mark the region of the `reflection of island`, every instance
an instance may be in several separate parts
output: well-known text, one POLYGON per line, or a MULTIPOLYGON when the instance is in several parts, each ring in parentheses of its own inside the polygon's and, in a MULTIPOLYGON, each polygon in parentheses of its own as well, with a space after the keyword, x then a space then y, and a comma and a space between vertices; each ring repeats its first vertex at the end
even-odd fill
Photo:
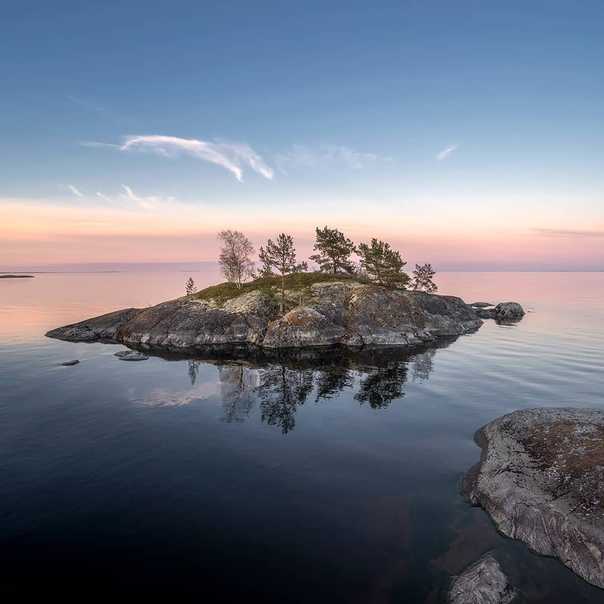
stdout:
MULTIPOLYGON (((279 362, 273 359, 264 361, 260 360, 252 364, 248 361, 226 363, 218 366, 218 378, 224 413, 223 420, 229 422, 240 422, 245 420, 257 404, 261 420, 269 425, 279 427, 284 434, 294 429, 297 409, 310 398, 316 402, 336 397, 343 391, 350 390, 353 399, 374 409, 384 408, 405 395, 404 386, 410 374, 414 382, 427 380, 432 369, 435 350, 428 350, 414 355, 397 350, 380 350, 364 350, 356 354, 337 353, 332 350, 328 353, 302 354, 282 358, 279 362)), ((189 361, 189 374, 194 384, 197 374, 196 361, 189 361)))

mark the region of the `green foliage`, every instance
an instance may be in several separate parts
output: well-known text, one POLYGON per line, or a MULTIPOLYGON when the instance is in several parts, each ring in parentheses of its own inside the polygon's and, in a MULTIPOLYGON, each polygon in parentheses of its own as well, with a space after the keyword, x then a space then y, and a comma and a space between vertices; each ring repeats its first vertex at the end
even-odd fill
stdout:
POLYGON ((281 232, 274 243, 270 238, 267 242, 266 247, 260 247, 259 256, 262 263, 261 275, 266 276, 273 275, 273 268, 281 278, 281 312, 284 312, 285 304, 285 277, 290 274, 303 270, 306 266, 306 262, 299 266, 296 262, 296 252, 294 242, 292 236, 281 232))
POLYGON ((263 265, 263 271, 273 273, 273 269, 280 275, 286 275, 295 272, 296 268, 296 252, 292 236, 282 233, 278 235, 276 242, 269 239, 267 243, 266 247, 260 247, 259 257, 263 265))
POLYGON ((190 276, 185 285, 185 292, 187 296, 189 296, 193 294, 197 291, 194 280, 193 280, 190 276))
POLYGON ((414 290, 422 290, 429 293, 435 293, 438 289, 437 285, 434 283, 433 279, 436 274, 430 263, 427 263, 421 266, 416 264, 415 269, 413 272, 412 286, 414 290))
MULTIPOLYGON (((261 277, 253 281, 243 283, 240 289, 233 283, 227 282, 211 286, 196 293, 193 298, 203 300, 214 300, 220 305, 231 299, 250 291, 259 290, 265 291, 270 294, 274 294, 275 290, 280 290, 282 282, 280 276, 272 275, 273 276, 261 277)), ((284 281, 285 289, 289 291, 298 292, 302 292, 306 290, 316 283, 338 281, 347 278, 341 275, 337 276, 318 272, 296 272, 285 276, 284 281)))
POLYGON ((371 244, 361 243, 358 248, 358 252, 362 269, 370 281, 384 286, 393 287, 404 288, 409 280, 409 276, 405 273, 403 269, 406 264, 402 259, 399 252, 392 249, 389 243, 372 238, 371 244))
POLYGON ((316 226, 316 241, 313 248, 317 253, 311 256, 310 259, 318 264, 321 271, 336 274, 341 271, 352 275, 354 267, 350 259, 351 254, 355 252, 355 245, 351 240, 346 238, 344 234, 337 229, 331 229, 326 226, 322 229, 316 226))

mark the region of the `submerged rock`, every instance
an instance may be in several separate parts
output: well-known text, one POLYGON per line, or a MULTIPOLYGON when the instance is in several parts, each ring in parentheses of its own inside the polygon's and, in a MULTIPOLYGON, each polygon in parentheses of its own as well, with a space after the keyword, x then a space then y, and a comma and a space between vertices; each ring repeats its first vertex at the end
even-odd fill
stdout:
POLYGON ((447 600, 451 604, 509 604, 516 598, 516 590, 509 585, 507 577, 503 572, 497 560, 490 554, 486 554, 459 575, 453 579, 447 600))
POLYGON ((463 490, 470 502, 485 508, 502 534, 522 541, 537 553, 555 557, 587 581, 604 588, 604 412, 590 409, 556 408, 543 408, 515 412, 495 420, 476 432, 476 441, 482 449, 481 462, 465 476, 463 490))
POLYGON ((132 350, 128 350, 126 351, 122 351, 115 353, 116 357, 123 361, 143 361, 148 359, 149 357, 145 355, 138 351, 132 350))
POLYGON ((80 363, 80 361, 76 359, 73 360, 65 361, 60 364, 62 366, 72 366, 76 365, 80 363))
POLYGON ((249 291, 222 303, 216 300, 203 300, 187 297, 167 302, 145 309, 128 309, 111 313, 50 331, 47 336, 74 341, 113 341, 140 348, 154 348, 167 351, 194 350, 211 347, 240 346, 274 349, 339 346, 358 348, 365 346, 396 346, 409 347, 432 342, 439 338, 453 337, 475 331, 482 323, 473 310, 457 297, 398 290, 346 280, 313 284, 305 290, 288 296, 288 300, 303 302, 280 317, 277 302, 270 292, 258 290, 249 291))
POLYGON ((470 306, 474 308, 483 308, 494 307, 495 305, 491 303, 483 302, 475 302, 470 304, 470 306))

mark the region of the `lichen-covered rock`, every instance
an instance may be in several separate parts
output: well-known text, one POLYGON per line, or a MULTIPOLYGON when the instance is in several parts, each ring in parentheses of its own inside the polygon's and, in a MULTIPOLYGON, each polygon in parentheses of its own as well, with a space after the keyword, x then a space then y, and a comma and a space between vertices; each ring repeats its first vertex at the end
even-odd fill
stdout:
POLYGON ((207 308, 193 301, 181 299, 164 303, 142 310, 131 320, 124 323, 116 333, 116 340, 128 344, 161 348, 175 350, 215 345, 248 344, 261 344, 268 321, 265 317, 251 313, 231 312, 223 308, 207 308))
POLYGON ((263 346, 270 348, 281 348, 315 346, 329 346, 343 343, 346 333, 345 329, 342 325, 338 325, 316 309, 307 307, 299 307, 290 311, 281 318, 270 323, 263 340, 263 346))
POLYGON ((490 554, 486 554, 459 575, 453 579, 448 596, 449 604, 510 604, 516 596, 516 591, 510 585, 497 560, 490 554))
POLYGON ((279 306, 275 298, 260 290, 255 290, 241 295, 225 302, 222 307, 226 312, 233 313, 241 313, 250 314, 270 320, 277 317, 279 306))
POLYGON ((268 349, 318 347, 340 345, 357 348, 364 346, 413 346, 434 341, 438 338, 458 336, 478 329, 482 322, 460 298, 397 290, 347 280, 340 282, 317 283, 298 295, 304 302, 282 316, 278 317, 278 303, 273 296, 260 290, 252 290, 221 304, 211 300, 202 301, 192 298, 182 298, 140 310, 128 309, 51 331, 47 335, 58 338, 83 341, 110 340, 138 347, 151 347, 168 350, 181 350, 217 346, 260 346, 268 349))
POLYGON ((117 330, 134 318, 141 310, 139 309, 129 308, 112 312, 77 323, 58 328, 50 331, 46 334, 48 337, 57 338, 63 340, 79 342, 104 341, 118 341, 117 330))
POLYGON ((482 448, 481 462, 466 475, 463 489, 470 502, 485 509, 503 534, 522 541, 538 553, 555 557, 584 579, 600 587, 604 587, 604 412, 591 409, 542 408, 515 412, 492 421, 477 432, 476 441, 482 448))

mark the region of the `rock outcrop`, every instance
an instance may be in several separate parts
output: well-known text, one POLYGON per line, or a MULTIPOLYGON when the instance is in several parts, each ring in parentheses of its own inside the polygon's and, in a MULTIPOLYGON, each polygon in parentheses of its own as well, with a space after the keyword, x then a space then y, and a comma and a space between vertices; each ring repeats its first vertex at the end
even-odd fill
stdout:
POLYGON ((457 297, 389 289, 348 280, 312 284, 304 294, 303 302, 280 317, 276 297, 267 291, 253 290, 224 302, 185 297, 144 309, 128 309, 111 313, 50 331, 47 336, 72 341, 112 341, 143 348, 154 348, 174 351, 212 347, 239 346, 254 346, 270 349, 340 346, 356 348, 367 346, 383 346, 410 347, 433 342, 440 338, 453 337, 475 331, 482 323, 473 310, 457 297))
POLYGON ((481 462, 466 475, 463 489, 470 502, 485 508, 502 534, 523 541, 537 553, 555 557, 587 581, 604 588, 604 412, 590 409, 556 408, 543 408, 515 412, 492 421, 477 432, 476 441, 482 448, 481 462))
POLYGON ((515 589, 509 585, 507 577, 503 572, 497 560, 490 554, 486 554, 453 579, 447 600, 451 604, 510 604, 517 595, 515 589))
POLYGON ((485 319, 494 319, 498 322, 503 323, 513 323, 519 321, 525 314, 525 312, 521 305, 515 302, 503 302, 494 306, 484 303, 475 303, 471 305, 473 309, 480 318, 485 319))
POLYGON ((59 328, 47 333, 47 336, 69 341, 80 342, 103 341, 110 342, 114 342, 118 341, 117 330, 123 325, 140 313, 140 309, 129 308, 113 312, 78 323, 59 328))

